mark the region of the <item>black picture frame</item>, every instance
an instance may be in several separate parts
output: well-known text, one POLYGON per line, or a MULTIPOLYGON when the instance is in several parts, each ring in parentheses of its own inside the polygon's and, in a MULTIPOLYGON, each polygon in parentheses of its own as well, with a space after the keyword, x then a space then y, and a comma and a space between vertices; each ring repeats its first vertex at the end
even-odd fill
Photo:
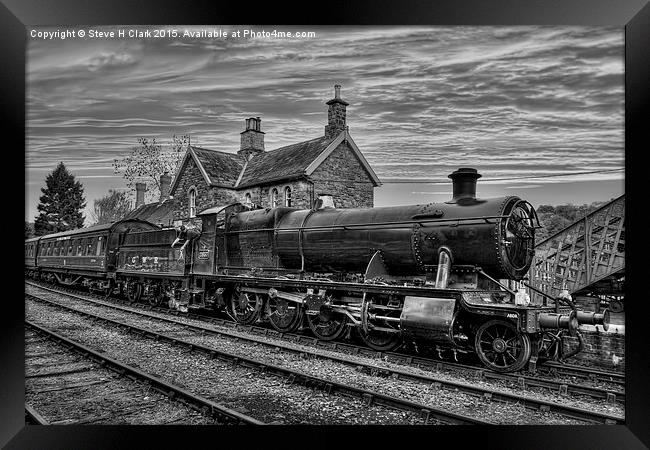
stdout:
POLYGON ((14 185, 20 182, 17 168, 24 159, 25 135, 25 54, 27 30, 36 25, 125 24, 257 24, 436 25, 586 25, 619 26, 625 29, 625 186, 628 218, 626 229, 627 241, 634 243, 627 248, 626 311, 626 425, 606 426, 579 426, 420 427, 416 428, 390 427, 275 427, 251 433, 240 428, 205 427, 81 426, 24 427, 24 303, 18 300, 22 286, 18 283, 22 262, 22 243, 14 236, 18 228, 3 229, 3 245, 14 244, 3 250, 3 290, 0 317, 0 444, 9 449, 35 448, 186 448, 192 446, 231 447, 272 444, 295 447, 369 446, 388 442, 385 438, 395 438, 396 445, 456 448, 468 446, 484 449, 522 448, 529 449, 636 449, 650 446, 649 376, 647 299, 642 294, 644 215, 648 201, 642 189, 634 189, 633 182, 642 180, 643 158, 647 148, 650 112, 650 4, 645 0, 524 0, 364 1, 348 2, 339 0, 305 5, 253 4, 249 2, 171 1, 7 0, 3 0, 0 9, 1 28, 0 45, 3 55, 0 111, 5 129, 4 200, 5 223, 19 223, 12 216, 21 209, 14 185))

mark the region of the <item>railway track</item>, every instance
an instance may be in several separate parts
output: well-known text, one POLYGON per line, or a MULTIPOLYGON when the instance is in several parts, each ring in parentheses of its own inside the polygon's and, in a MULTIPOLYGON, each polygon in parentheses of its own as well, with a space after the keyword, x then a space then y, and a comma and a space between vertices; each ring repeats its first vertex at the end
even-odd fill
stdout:
MULTIPOLYGON (((262 422, 195 394, 107 356, 81 343, 77 342, 29 320, 25 320, 26 329, 47 340, 49 351, 26 357, 26 394, 30 396, 34 404, 43 393, 47 398, 57 392, 90 388, 92 386, 108 388, 112 395, 121 390, 126 398, 137 398, 136 402, 130 401, 118 405, 128 410, 100 409, 99 414, 76 418, 67 417, 71 411, 84 410, 89 397, 83 395, 66 397, 75 399, 79 402, 64 407, 63 418, 60 413, 53 417, 45 418, 43 413, 36 410, 32 404, 25 404, 25 412, 28 423, 39 424, 82 424, 107 422, 130 414, 154 411, 169 399, 174 399, 176 404, 171 409, 175 416, 174 423, 196 423, 196 411, 212 420, 206 423, 233 424, 251 424, 260 425, 262 422), (47 358, 47 370, 30 370, 31 366, 42 359, 47 358), (73 374, 83 374, 83 380, 75 383, 65 378, 73 374), (80 355, 84 361, 81 366, 76 361, 80 355), (36 379, 42 383, 34 383, 36 379), (47 380, 44 386, 43 380, 47 380)), ((119 403, 115 398, 111 398, 111 402, 119 403)), ((36 368, 42 368, 44 364, 38 364, 36 368)), ((90 399, 96 394, 91 391, 90 399)))
MULTIPOLYGON (((217 330, 203 325, 191 324, 169 317, 161 317, 147 312, 134 310, 106 302, 88 299, 74 294, 63 293, 53 290, 57 294, 69 296, 83 302, 88 302, 102 307, 106 307, 164 323, 172 323, 197 332, 219 336, 225 336, 246 342, 267 346, 268 348, 315 358, 328 359, 344 365, 353 366, 361 372, 369 373, 375 376, 382 376, 414 381, 429 386, 453 390, 495 401, 505 403, 516 403, 536 411, 549 411, 571 418, 596 423, 621 423, 623 418, 615 415, 597 412, 553 402, 501 391, 487 387, 450 380, 448 378, 432 376, 428 374, 417 374, 397 368, 380 367, 375 364, 364 363, 358 360, 320 353, 316 353, 274 342, 225 330, 217 330)), ((74 308, 34 296, 38 300, 54 304, 59 307, 83 314, 100 317, 91 313, 78 311, 74 308)), ((236 359, 242 356, 230 355, 227 357, 236 359)), ((184 342, 190 346, 195 344, 184 342)), ((148 331, 139 330, 144 334, 148 331)), ((361 395, 368 396, 367 392, 361 395)), ((102 320, 113 320, 104 318, 102 320)))
MULTIPOLYGON (((272 336, 294 343, 347 353, 353 356, 357 355, 411 367, 440 372, 461 373, 480 379, 501 381, 519 389, 542 388, 561 394, 568 394, 582 395, 605 400, 611 403, 625 404, 624 375, 620 373, 588 369, 584 367, 552 362, 547 362, 539 366, 540 373, 534 376, 523 373, 514 374, 492 372, 483 367, 457 363, 397 352, 379 352, 366 347, 344 342, 323 341, 313 337, 298 333, 281 333, 262 326, 237 324, 231 321, 194 313, 185 313, 183 317, 199 320, 215 325, 239 330, 265 337, 272 336), (581 379, 582 383, 576 383, 574 379, 581 379)), ((145 309, 179 317, 181 313, 162 307, 154 307, 150 305, 136 304, 114 297, 107 299, 91 294, 94 298, 79 295, 74 291, 56 289, 27 281, 27 284, 55 293, 64 293, 80 300, 91 301, 108 306, 111 302, 126 305, 131 308, 145 309)))
POLYGON ((82 311, 48 300, 31 296, 35 300, 61 310, 91 319, 95 323, 102 323, 114 328, 131 333, 140 338, 147 338, 152 340, 156 343, 164 343, 180 346, 185 354, 198 352, 206 356, 210 359, 228 363, 228 367, 236 367, 257 369, 257 373, 262 377, 275 376, 285 379, 287 384, 301 388, 323 391, 328 396, 351 398, 356 401, 361 401, 365 408, 377 407, 409 412, 417 418, 417 422, 427 424, 492 424, 492 422, 419 403, 346 384, 303 373, 299 371, 271 364, 267 362, 241 356, 213 347, 209 347, 161 332, 155 331, 117 320, 82 311))

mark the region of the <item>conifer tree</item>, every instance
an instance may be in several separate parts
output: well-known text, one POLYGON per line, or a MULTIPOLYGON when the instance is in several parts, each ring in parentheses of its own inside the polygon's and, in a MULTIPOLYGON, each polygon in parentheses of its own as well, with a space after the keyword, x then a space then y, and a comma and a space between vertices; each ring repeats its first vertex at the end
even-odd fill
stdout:
POLYGON ((86 205, 83 195, 83 187, 81 183, 75 180, 74 176, 68 172, 64 164, 60 162, 53 172, 48 175, 45 180, 46 186, 41 189, 42 194, 38 208, 39 214, 36 218, 34 225, 35 235, 40 236, 46 234, 80 228, 84 225, 84 218, 82 212, 86 205))

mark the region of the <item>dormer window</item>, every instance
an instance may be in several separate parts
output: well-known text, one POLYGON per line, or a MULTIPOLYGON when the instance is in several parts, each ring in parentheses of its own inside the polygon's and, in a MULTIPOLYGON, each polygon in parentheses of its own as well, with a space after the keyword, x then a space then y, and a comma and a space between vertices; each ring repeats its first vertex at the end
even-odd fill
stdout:
POLYGON ((274 208, 278 206, 278 191, 275 187, 271 192, 270 200, 270 204, 272 208, 274 208))
POLYGON ((289 186, 286 186, 284 190, 284 204, 286 207, 290 207, 292 206, 292 202, 291 193, 292 195, 291 189, 289 186))
POLYGON ((189 217, 192 218, 196 217, 196 189, 192 187, 189 191, 188 195, 189 217))

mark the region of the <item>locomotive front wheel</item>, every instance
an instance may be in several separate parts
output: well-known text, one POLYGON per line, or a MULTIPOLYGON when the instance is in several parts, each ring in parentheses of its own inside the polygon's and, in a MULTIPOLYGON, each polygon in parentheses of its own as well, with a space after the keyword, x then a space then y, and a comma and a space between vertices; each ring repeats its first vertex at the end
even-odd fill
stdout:
POLYGON ((234 318, 237 323, 248 325, 255 323, 260 316, 263 299, 261 295, 248 292, 240 292, 237 288, 231 297, 230 308, 234 318))
POLYGON ((269 315, 269 319, 273 328, 280 332, 285 333, 292 332, 298 329, 302 322, 303 316, 303 310, 302 305, 277 297, 268 299, 269 315))
POLYGON ((529 336, 519 332, 514 324, 500 320, 491 320, 480 326, 476 334, 475 343, 475 349, 479 358, 484 365, 495 372, 511 372, 521 370, 527 363, 531 355, 531 342, 529 336))
POLYGON ((346 330, 347 319, 345 315, 331 310, 329 307, 322 305, 318 313, 307 314, 307 319, 309 327, 315 336, 319 339, 327 341, 334 340, 340 337, 346 330))

